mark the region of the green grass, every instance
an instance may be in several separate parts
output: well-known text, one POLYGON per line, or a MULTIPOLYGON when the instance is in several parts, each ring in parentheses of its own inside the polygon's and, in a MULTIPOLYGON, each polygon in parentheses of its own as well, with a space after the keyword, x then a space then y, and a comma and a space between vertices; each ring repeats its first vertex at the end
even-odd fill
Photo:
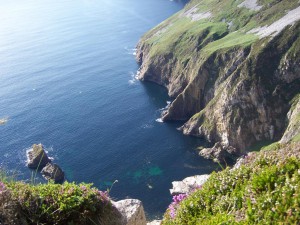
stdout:
POLYGON ((240 168, 234 170, 226 169, 221 172, 213 173, 207 182, 197 191, 177 205, 176 216, 171 218, 168 210, 164 217, 163 224, 229 224, 298 224, 300 216, 300 190, 299 186, 300 180, 300 144, 290 144, 283 147, 279 150, 274 150, 262 151, 258 153, 253 152, 245 159, 240 168))
POLYGON ((18 214, 21 219, 29 224, 55 224, 59 225, 76 224, 102 224, 102 222, 107 222, 104 224, 110 224, 109 221, 114 219, 109 216, 113 214, 113 208, 107 193, 99 191, 90 184, 78 184, 65 182, 61 185, 52 183, 34 185, 8 179, 3 172, 0 177, 0 189, 1 189, 1 183, 4 189, 0 190, 0 196, 1 201, 0 206, 0 222, 6 218, 6 223, 12 223, 10 214, 18 214), (11 205, 11 210, 7 212, 5 205, 11 205))
POLYGON ((292 140, 294 142, 300 142, 300 134, 299 134, 295 136, 292 140))
POLYGON ((256 35, 252 34, 247 34, 238 32, 234 32, 229 34, 223 38, 216 41, 212 42, 205 46, 203 50, 201 50, 207 54, 212 54, 212 53, 222 49, 228 49, 241 46, 246 47, 250 45, 255 42, 258 38, 256 35))

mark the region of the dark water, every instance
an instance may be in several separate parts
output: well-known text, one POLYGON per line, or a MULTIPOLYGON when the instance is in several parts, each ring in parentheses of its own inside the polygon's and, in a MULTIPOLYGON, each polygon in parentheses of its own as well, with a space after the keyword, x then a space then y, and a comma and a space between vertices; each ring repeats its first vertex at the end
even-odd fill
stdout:
POLYGON ((201 144, 201 140, 184 136, 175 129, 181 124, 177 123, 168 124, 156 122, 159 117, 161 108, 165 107, 169 99, 165 90, 156 85, 135 80, 134 76, 138 68, 134 58, 134 47, 142 34, 183 7, 184 3, 165 0, 43 0, 12 0, 0 2, 0 118, 8 117, 8 121, 4 126, 0 126, 0 142, 1 166, 17 173, 21 179, 29 179, 32 172, 25 167, 25 151, 34 143, 43 143, 47 148, 51 157, 65 170, 68 180, 79 182, 93 182, 98 188, 107 189, 115 179, 119 181, 111 189, 111 194, 115 200, 128 197, 142 199, 149 219, 161 216, 171 199, 168 190, 171 186, 171 182, 191 175, 211 172, 215 167, 212 163, 197 157, 193 150, 201 144))

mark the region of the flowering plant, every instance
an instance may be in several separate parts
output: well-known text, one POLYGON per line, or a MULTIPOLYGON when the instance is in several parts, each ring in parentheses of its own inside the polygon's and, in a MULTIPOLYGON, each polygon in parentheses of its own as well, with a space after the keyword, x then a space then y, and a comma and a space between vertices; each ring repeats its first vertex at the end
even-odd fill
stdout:
POLYGON ((169 206, 168 208, 170 217, 173 219, 175 218, 176 214, 176 210, 180 202, 184 200, 187 196, 187 194, 177 194, 179 195, 174 195, 173 197, 173 201, 169 206))

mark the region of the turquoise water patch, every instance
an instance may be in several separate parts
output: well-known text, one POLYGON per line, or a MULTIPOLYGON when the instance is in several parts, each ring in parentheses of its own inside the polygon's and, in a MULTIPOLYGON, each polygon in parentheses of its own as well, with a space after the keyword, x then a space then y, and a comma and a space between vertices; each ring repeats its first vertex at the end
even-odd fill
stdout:
POLYGON ((162 175, 163 171, 157 166, 153 166, 155 167, 150 167, 148 171, 148 174, 151 176, 158 176, 162 175))
POLYGON ((143 171, 142 170, 138 170, 133 173, 133 178, 136 179, 140 179, 143 175, 143 171))
POLYGON ((110 181, 109 181, 105 181, 102 183, 106 186, 110 186, 114 183, 110 181))
POLYGON ((66 168, 64 171, 66 175, 67 180, 73 181, 74 179, 74 173, 72 169, 70 168, 66 168))

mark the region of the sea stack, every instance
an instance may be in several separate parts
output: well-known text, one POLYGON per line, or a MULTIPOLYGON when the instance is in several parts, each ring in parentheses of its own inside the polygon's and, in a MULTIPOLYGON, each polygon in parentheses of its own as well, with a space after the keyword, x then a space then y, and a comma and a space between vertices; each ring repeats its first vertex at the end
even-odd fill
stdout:
POLYGON ((48 180, 52 180, 56 183, 62 183, 64 180, 64 173, 60 167, 56 164, 50 163, 48 163, 42 170, 41 172, 44 178, 48 180))
POLYGON ((28 151, 27 152, 27 166, 32 169, 37 169, 39 170, 46 166, 47 163, 51 162, 46 153, 42 144, 35 144, 31 147, 33 148, 28 151))

